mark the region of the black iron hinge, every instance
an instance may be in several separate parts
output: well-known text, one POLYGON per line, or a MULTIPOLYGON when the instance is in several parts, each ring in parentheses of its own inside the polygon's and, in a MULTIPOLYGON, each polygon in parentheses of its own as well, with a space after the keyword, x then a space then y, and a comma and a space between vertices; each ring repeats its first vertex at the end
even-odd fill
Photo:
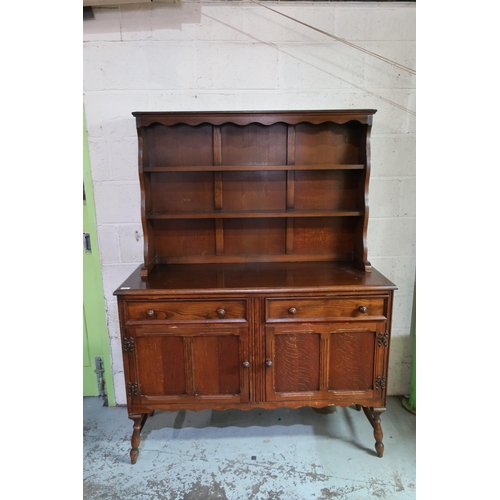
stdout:
POLYGON ((382 346, 387 347, 388 345, 389 340, 389 336, 388 332, 383 332, 385 333, 379 333, 378 338, 378 346, 382 346))
POLYGON ((137 382, 132 382, 134 383, 128 383, 127 388, 127 392, 129 396, 135 396, 139 395, 139 390, 137 382))
POLYGON ((126 352, 130 352, 134 351, 135 347, 134 339, 131 337, 125 337, 123 340, 123 350, 126 352))
POLYGON ((377 390, 380 389, 385 389, 386 385, 386 377, 384 376, 377 376, 376 378, 376 382, 375 387, 377 390))

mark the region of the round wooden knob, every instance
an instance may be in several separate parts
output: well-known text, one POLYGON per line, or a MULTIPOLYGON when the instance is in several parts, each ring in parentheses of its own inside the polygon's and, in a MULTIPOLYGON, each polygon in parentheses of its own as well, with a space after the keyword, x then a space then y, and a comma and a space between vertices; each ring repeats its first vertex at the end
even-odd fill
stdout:
POLYGON ((367 307, 365 306, 361 306, 358 308, 359 312, 364 313, 368 312, 367 311, 367 307))
POLYGON ((149 317, 153 317, 155 315, 155 311, 151 309, 150 309, 146 311, 146 315, 149 317))
POLYGON ((265 366, 267 367, 271 367, 273 363, 272 362, 271 360, 266 360, 265 362, 265 366))
POLYGON ((290 307, 288 310, 289 314, 294 315, 295 315, 297 311, 295 307, 290 307))
POLYGON ((242 364, 243 367, 245 368, 249 368, 250 366, 250 362, 248 361, 244 361, 242 364))
POLYGON ((224 317, 226 312, 225 309, 221 308, 219 308, 216 312, 218 316, 222 318, 223 317, 224 317))

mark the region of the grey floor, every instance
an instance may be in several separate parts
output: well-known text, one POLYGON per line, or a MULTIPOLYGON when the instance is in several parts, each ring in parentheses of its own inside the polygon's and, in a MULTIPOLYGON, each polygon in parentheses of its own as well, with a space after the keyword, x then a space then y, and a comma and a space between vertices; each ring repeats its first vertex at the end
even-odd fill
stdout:
POLYGON ((320 414, 309 408, 271 410, 253 410, 156 412, 146 423, 143 429, 138 462, 132 466, 129 461, 130 440, 133 425, 124 407, 105 407, 100 398, 84 398, 83 495, 84 500, 100 499, 233 500, 271 500, 416 499, 416 417, 403 407, 400 398, 393 397, 388 399, 387 410, 382 416, 385 450, 383 459, 375 456, 373 431, 363 412, 352 407, 338 408, 332 414, 320 414))

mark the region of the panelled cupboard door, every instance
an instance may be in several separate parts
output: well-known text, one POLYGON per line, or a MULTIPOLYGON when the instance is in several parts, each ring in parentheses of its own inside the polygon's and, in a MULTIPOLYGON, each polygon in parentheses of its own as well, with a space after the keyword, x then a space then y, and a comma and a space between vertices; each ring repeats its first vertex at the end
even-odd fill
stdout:
POLYGON ((200 403, 207 400, 213 403, 241 403, 249 401, 248 336, 248 329, 244 327, 215 327, 211 326, 191 328, 171 326, 167 328, 151 326, 127 329, 123 342, 124 349, 129 366, 130 380, 127 388, 128 394, 134 404, 200 403))
POLYGON ((386 322, 359 322, 357 323, 316 323, 270 326, 266 326, 266 397, 268 401, 334 399, 338 401, 345 399, 353 400, 380 399, 385 388, 386 374, 384 370, 384 361, 388 354, 388 336, 386 332, 386 322))

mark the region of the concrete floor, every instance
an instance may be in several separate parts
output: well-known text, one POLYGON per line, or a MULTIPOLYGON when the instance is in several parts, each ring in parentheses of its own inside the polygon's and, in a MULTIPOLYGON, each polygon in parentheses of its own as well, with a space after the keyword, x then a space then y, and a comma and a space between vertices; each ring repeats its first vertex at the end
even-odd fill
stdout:
POLYGON ((156 412, 146 423, 143 429, 138 462, 132 466, 129 461, 130 442, 132 423, 123 407, 105 408, 100 398, 83 398, 84 445, 83 498, 87 500, 99 499, 174 500, 312 500, 412 499, 416 499, 416 417, 402 406, 400 398, 388 399, 387 410, 381 417, 385 448, 384 458, 375 455, 373 431, 363 412, 356 411, 353 407, 336 409, 333 414, 320 414, 309 408, 295 410, 283 409, 270 411, 254 410, 156 412))

